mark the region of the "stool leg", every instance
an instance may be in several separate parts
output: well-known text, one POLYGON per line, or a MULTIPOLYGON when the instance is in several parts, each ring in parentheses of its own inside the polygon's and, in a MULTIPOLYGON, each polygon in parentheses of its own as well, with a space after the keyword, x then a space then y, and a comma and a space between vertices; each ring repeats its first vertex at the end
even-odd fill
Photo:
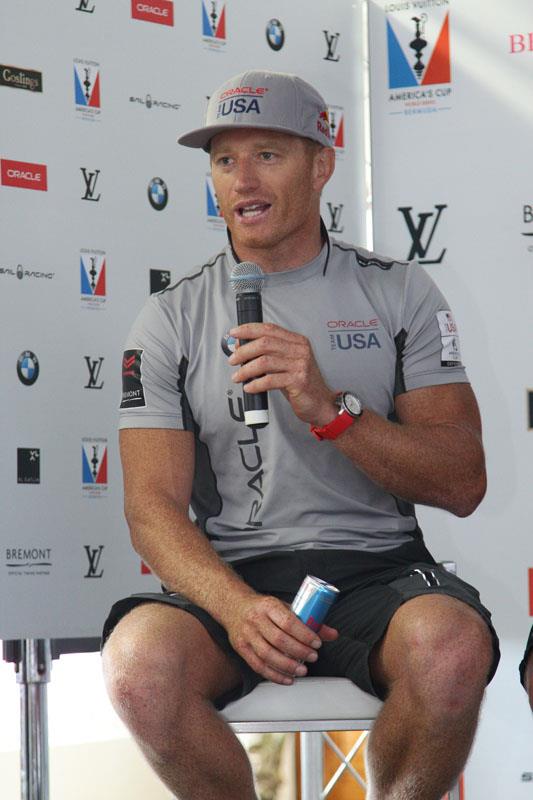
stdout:
POLYGON ((456 782, 449 791, 446 797, 446 800, 460 800, 460 795, 459 782, 456 782))
POLYGON ((301 800, 319 800, 322 794, 323 788, 323 741, 321 732, 300 732, 301 800))

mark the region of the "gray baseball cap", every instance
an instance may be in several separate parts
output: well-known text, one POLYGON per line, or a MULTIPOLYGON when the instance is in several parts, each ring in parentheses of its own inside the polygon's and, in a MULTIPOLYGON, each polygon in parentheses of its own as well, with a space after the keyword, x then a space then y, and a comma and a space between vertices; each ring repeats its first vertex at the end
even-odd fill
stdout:
POLYGON ((239 74, 231 78, 215 91, 209 100, 204 126, 184 134, 178 138, 178 143, 189 147, 200 148, 208 151, 211 138, 222 131, 239 128, 252 128, 269 129, 312 139, 325 146, 332 147, 327 105, 319 93, 309 84, 296 75, 271 71, 251 70, 239 74))

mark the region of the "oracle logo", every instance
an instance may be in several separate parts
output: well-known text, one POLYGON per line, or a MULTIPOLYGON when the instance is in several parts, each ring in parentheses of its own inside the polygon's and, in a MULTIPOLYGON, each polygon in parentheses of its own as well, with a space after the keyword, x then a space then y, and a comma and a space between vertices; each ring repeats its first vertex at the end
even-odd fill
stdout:
POLYGON ((221 101, 228 97, 235 95, 257 95, 262 96, 268 91, 268 87, 261 87, 243 86, 241 87, 236 87, 225 90, 220 96, 219 100, 221 101))
POLYGON ((47 169, 46 165, 15 161, 4 159, 0 159, 0 178, 2 185, 43 191, 47 191, 47 169))
POLYGON ((137 0, 132 0, 132 18, 144 21, 173 26, 174 22, 173 11, 173 4, 172 0, 154 0, 148 3, 137 0))
POLYGON ((375 318, 368 320, 329 320, 326 326, 330 329, 374 329, 379 327, 379 319, 375 318))

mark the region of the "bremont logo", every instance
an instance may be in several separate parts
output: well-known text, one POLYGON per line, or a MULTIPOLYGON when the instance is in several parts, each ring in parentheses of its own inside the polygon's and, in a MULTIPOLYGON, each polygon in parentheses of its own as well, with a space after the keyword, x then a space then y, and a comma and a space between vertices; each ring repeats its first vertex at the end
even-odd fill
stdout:
POLYGON ((324 35, 326 40, 327 48, 327 53, 323 60, 327 60, 331 61, 338 62, 341 56, 335 56, 338 44, 340 33, 336 33, 330 34, 328 30, 323 30, 324 35))
POLYGON ((95 197, 96 184, 101 170, 95 170, 90 172, 85 168, 80 168, 82 172, 85 183, 85 193, 81 199, 84 200, 99 202, 101 195, 101 192, 95 197))
POLYGON ((398 210, 402 213, 412 240, 411 248, 407 257, 407 260, 417 259, 421 264, 432 264, 441 263, 446 251, 446 247, 442 249, 439 256, 430 258, 428 252, 432 244, 434 235, 438 225, 442 212, 448 206, 445 204, 436 204, 435 211, 418 213, 418 223, 415 223, 411 214, 412 206, 408 207, 399 207, 398 210), (424 234, 429 220, 435 216, 433 222, 428 224, 428 232, 424 241, 424 234))
POLYGON ((89 563, 88 570, 84 577, 87 578, 102 578, 104 569, 99 570, 99 566, 104 546, 105 545, 100 545, 97 547, 92 547, 88 545, 84 546, 89 563))
POLYGON ((330 216, 330 224, 328 227, 328 231, 334 233, 342 233, 344 230, 344 226, 341 227, 341 218, 344 206, 344 204, 334 205, 328 201, 327 205, 330 216))
POLYGON ((84 356, 89 373, 88 383, 86 384, 84 388, 89 389, 102 389, 104 384, 103 380, 98 384, 99 377, 103 362, 104 357, 93 359, 89 356, 84 356))

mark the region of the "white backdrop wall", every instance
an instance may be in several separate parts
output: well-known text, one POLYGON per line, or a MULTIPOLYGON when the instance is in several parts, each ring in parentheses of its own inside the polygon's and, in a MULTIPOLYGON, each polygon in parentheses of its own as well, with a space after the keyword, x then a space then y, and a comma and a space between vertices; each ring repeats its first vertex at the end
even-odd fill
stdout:
POLYGON ((462 521, 437 510, 420 509, 419 517, 434 557, 456 560, 460 575, 477 586, 492 615, 502 641, 502 663, 486 698, 476 744, 464 778, 466 800, 531 798, 533 790, 533 726, 525 695, 518 682, 518 669, 533 614, 530 580, 533 557, 531 482, 533 447, 529 394, 533 385, 533 339, 531 332, 533 273, 532 161, 533 121, 533 8, 528 0, 491 4, 477 0, 399 0, 395 2, 372 2, 369 7, 370 43, 374 242, 377 252, 421 260, 447 296, 459 326, 463 357, 482 412, 488 472, 488 494, 476 514, 462 521), (422 70, 414 70, 420 52, 422 70), (427 43, 420 51, 420 38, 427 43))
POLYGON ((207 96, 228 77, 247 68, 267 68, 296 72, 316 85, 330 106, 339 169, 324 192, 324 220, 334 234, 361 242, 364 225, 362 162, 361 6, 344 0, 282 3, 245 0, 171 2, 167 0, 62 0, 58 2, 3 0, 0 10, 0 221, 0 311, 3 334, 0 341, 2 459, 0 463, 0 634, 1 638, 96 636, 114 599, 158 586, 153 576, 141 573, 140 561, 132 549, 122 511, 122 485, 116 433, 124 336, 150 290, 175 281, 225 245, 225 230, 213 197, 207 154, 177 146, 177 134, 202 124, 207 96), (160 211, 150 205, 147 187, 155 177, 165 183, 169 200, 160 211))

